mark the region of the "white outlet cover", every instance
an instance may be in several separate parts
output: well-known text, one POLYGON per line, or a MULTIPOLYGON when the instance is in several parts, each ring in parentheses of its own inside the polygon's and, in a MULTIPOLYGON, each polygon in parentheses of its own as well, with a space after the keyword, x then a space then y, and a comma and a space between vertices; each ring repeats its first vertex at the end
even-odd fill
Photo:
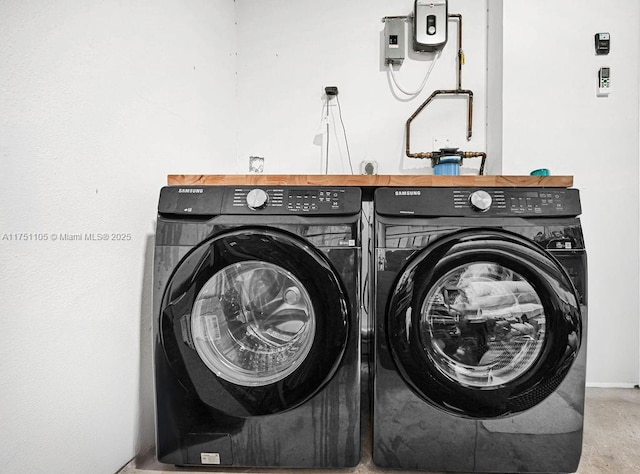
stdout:
POLYGON ((433 140, 433 151, 438 150, 442 148, 451 148, 451 142, 450 138, 446 137, 434 137, 433 140))

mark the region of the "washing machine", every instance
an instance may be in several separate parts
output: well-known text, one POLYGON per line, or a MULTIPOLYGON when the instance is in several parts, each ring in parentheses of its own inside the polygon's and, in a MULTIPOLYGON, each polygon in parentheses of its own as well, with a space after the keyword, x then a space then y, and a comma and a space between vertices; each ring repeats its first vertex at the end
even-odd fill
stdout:
POLYGON ((373 409, 373 457, 375 464, 386 468, 465 472, 574 472, 578 467, 582 445, 585 381, 587 294, 586 254, 579 216, 581 211, 578 189, 555 188, 379 188, 375 194, 375 355, 373 409))
POLYGON ((360 458, 360 340, 359 336, 360 250, 360 188, 286 187, 169 186, 161 190, 158 211, 154 265, 154 354, 157 456, 160 462, 182 466, 211 466, 341 468, 357 465, 360 458))

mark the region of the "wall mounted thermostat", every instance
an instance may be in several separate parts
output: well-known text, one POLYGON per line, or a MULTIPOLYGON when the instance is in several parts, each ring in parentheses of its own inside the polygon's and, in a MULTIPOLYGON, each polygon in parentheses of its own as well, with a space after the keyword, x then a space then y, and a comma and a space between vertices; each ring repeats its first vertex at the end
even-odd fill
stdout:
POLYGON ((610 50, 610 33, 595 33, 595 51, 597 55, 605 55, 609 54, 610 50))
POLYGON ((413 35, 413 47, 415 51, 426 52, 432 52, 437 51, 443 48, 447 42, 448 30, 448 5, 447 0, 415 0, 414 8, 413 35))
POLYGON ((598 78, 598 96, 605 96, 609 95, 611 86, 610 81, 610 67, 603 67, 599 69, 598 78))

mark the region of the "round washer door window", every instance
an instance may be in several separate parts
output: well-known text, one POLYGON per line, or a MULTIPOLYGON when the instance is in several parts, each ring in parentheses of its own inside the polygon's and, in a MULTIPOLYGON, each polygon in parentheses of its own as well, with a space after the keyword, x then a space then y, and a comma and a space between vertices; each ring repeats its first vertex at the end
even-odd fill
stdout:
POLYGON ((259 261, 244 261, 227 266, 213 275, 202 288, 196 298, 191 315, 191 331, 196 350, 204 362, 215 374, 231 383, 248 386, 258 386, 267 385, 286 378, 298 367, 308 354, 314 341, 316 325, 316 316, 309 294, 304 286, 294 274, 277 265, 259 261))
POLYGON ((441 238, 414 255, 397 279, 387 310, 386 320, 387 340, 396 368, 410 388, 426 401, 450 413, 471 418, 493 418, 511 415, 532 408, 550 395, 564 379, 578 354, 582 335, 582 318, 575 290, 568 275, 551 255, 531 241, 510 232, 490 229, 462 230, 441 238))
POLYGON ((183 387, 211 407, 226 414, 241 417, 266 415, 292 409, 313 397, 337 372, 347 346, 349 330, 349 304, 344 287, 335 269, 325 255, 302 238, 285 231, 268 228, 248 227, 213 235, 186 254, 177 266, 168 283, 161 303, 160 336, 164 356, 183 387))
POLYGON ((542 351, 546 338, 546 318, 543 304, 534 287, 520 274, 502 265, 491 262, 476 262, 455 267, 444 274, 431 286, 424 299, 420 314, 420 331, 427 356, 441 374, 452 381, 465 387, 482 388, 495 388, 514 382, 533 368, 542 351))

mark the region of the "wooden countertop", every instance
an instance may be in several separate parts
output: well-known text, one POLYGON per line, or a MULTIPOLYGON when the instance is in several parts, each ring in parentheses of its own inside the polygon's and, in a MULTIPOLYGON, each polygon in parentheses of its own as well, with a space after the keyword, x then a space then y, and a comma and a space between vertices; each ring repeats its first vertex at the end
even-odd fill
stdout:
POLYGON ((168 175, 168 185, 226 185, 245 186, 249 185, 286 186, 342 186, 375 187, 389 186, 394 187, 413 187, 417 186, 430 187, 556 187, 566 188, 573 186, 573 176, 506 176, 498 175, 494 176, 486 175, 439 176, 431 175, 299 175, 235 174, 233 175, 168 175))

